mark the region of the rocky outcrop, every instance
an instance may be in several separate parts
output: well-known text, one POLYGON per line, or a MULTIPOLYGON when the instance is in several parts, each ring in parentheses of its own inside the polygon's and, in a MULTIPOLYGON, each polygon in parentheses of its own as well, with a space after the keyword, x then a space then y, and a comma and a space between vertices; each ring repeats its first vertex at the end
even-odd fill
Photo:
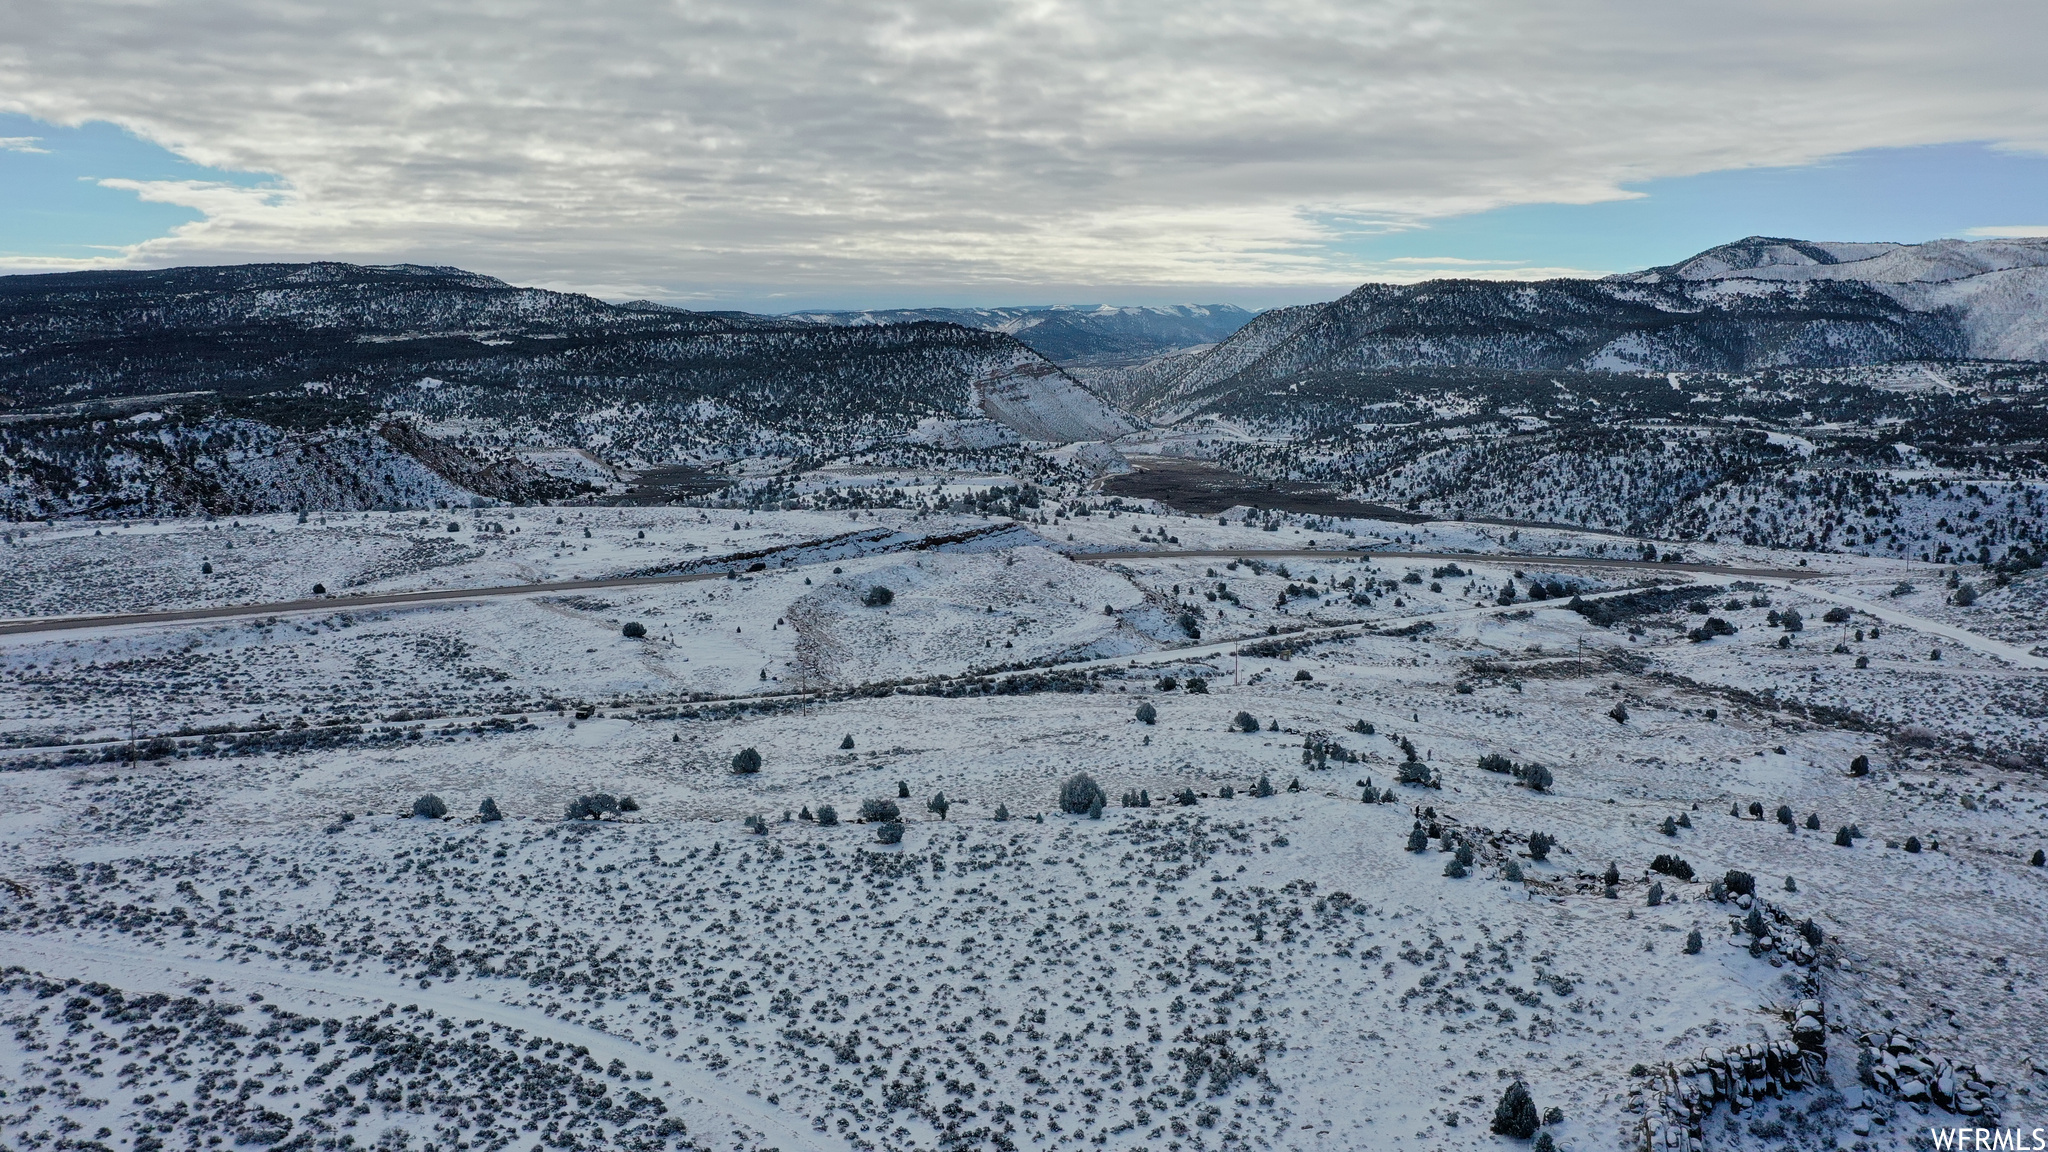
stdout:
POLYGON ((1864 1085, 1909 1103, 1935 1106, 1961 1116, 1993 1121, 2001 1114, 2004 1088, 1990 1066, 1979 1061, 1950 1058, 1925 1052, 1920 1041, 1904 1032, 1868 1032, 1859 1037, 1858 1074, 1864 1085))
POLYGON ((1704 1121, 1723 1103, 1739 1114, 1761 1101, 1822 1082, 1825 1074, 1825 1013, 1818 998, 1807 998, 1789 1012, 1791 1036, 1704 1050, 1696 1057, 1659 1066, 1648 1078, 1648 1086, 1631 1092, 1643 1096, 1637 1147, 1645 1152, 1702 1152, 1704 1121))

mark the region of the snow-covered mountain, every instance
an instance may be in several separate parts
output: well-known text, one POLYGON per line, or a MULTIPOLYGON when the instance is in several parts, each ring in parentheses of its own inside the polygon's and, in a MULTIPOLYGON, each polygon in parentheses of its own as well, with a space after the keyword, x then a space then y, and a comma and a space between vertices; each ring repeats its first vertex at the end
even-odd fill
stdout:
POLYGON ((1245 325, 1256 314, 1230 304, 1150 306, 1074 305, 975 309, 944 308, 794 313, 789 318, 815 323, 849 326, 937 321, 1009 334, 1046 357, 1064 365, 1125 363, 1222 341, 1245 325))
POLYGON ((1336 302, 1268 312, 1211 350, 1134 370, 1109 391, 1142 410, 1169 417, 1242 388, 1258 391, 1305 374, 1418 368, 1734 372, 1780 367, 1830 368, 1927 359, 2048 360, 2048 240, 1940 241, 1917 245, 1817 243, 1752 236, 1668 267, 1596 280, 1557 280, 1533 283, 1439 280, 1410 285, 1366 284, 1336 302))
POLYGON ((586 296, 524 288, 456 269, 323 263, 0 277, 0 505, 38 516, 67 508, 253 508, 404 503, 418 496, 408 468, 381 464, 395 446, 426 443, 379 432, 394 420, 440 429, 476 456, 466 464, 434 449, 422 475, 500 478, 518 492, 539 491, 510 458, 528 447, 581 449, 628 466, 716 462, 746 456, 825 458, 914 438, 931 421, 999 424, 968 439, 1102 440, 1138 426, 1047 358, 1002 332, 934 322, 830 327, 797 319, 693 312, 647 303, 615 305, 586 296), (353 485, 342 499, 327 461, 347 458, 353 485))
POLYGON ((2048 360, 2048 237, 1973 241, 1939 240, 1919 244, 1818 242, 1752 237, 1702 253, 1678 264, 1615 277, 1618 282, 1649 284, 1674 282, 1709 283, 1741 290, 1751 283, 1792 284, 1829 281, 1865 283, 1915 312, 1953 311, 1958 314, 1969 356, 1983 359, 2048 360))

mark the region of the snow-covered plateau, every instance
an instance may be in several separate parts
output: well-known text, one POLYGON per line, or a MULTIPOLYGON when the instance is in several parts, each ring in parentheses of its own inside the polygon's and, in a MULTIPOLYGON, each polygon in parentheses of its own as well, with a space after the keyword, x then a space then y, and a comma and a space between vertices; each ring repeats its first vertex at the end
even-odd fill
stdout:
POLYGON ((2046 1123, 2048 797, 2041 771, 2048 660, 2036 646, 2047 580, 1900 559, 1697 542, 1645 561, 1636 542, 1582 530, 1229 512, 1194 517, 1142 499, 1022 505, 997 476, 833 472, 818 490, 921 493, 914 508, 519 507, 5 525, 0 717, 8 803, 0 813, 0 1147, 1003 1149, 1926 1148, 1931 1125, 2046 1123))

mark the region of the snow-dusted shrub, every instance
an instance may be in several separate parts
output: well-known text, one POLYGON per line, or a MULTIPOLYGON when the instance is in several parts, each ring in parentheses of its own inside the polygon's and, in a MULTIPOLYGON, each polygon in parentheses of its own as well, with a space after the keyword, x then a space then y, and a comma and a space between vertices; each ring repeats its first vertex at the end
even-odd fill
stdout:
POLYGON ((1539 763, 1531 763, 1521 767, 1517 777, 1521 784, 1531 790, 1540 792, 1549 790, 1554 785, 1554 778, 1550 769, 1539 763))
POLYGON ((638 621, 629 621, 622 628, 622 634, 625 638, 634 639, 640 639, 645 637, 647 633, 645 625, 638 621))
POLYGON ((905 830, 903 824, 893 820, 880 824, 876 831, 877 842, 884 844, 896 844, 901 842, 905 830))
POLYGON ((893 591, 883 585, 875 585, 868 588, 863 594, 861 600, 864 606, 871 607, 885 607, 893 603, 894 596, 893 591))
POLYGON ((1503 774, 1510 774, 1514 771, 1515 765, 1511 759, 1500 754, 1490 753, 1479 758, 1477 765, 1481 770, 1503 774))
POLYGON ((861 822, 891 822, 899 820, 901 812, 894 800, 883 798, 870 798, 862 802, 860 816, 861 822))
POLYGON ((599 793, 594 795, 580 796, 568 804, 564 819, 568 820, 589 819, 597 819, 604 815, 617 812, 619 808, 619 801, 609 794, 599 793))
POLYGON ((1650 871, 1669 876, 1677 880, 1690 882, 1694 876, 1694 872, 1689 863, 1679 856, 1660 854, 1650 863, 1650 871))
POLYGON ((1248 711, 1239 711, 1233 719, 1232 726, 1237 731, 1248 733, 1257 733, 1260 729, 1260 723, 1248 711))
POLYGON ((1429 771, 1426 764, 1419 761, 1410 760, 1401 764, 1397 771, 1397 781, 1402 784, 1428 785, 1430 781, 1429 771))
POLYGON ((427 794, 417 797, 412 806, 412 815, 432 819, 439 819, 447 815, 447 806, 437 795, 427 794))
POLYGON ((1058 798, 1061 811, 1070 814, 1088 813, 1107 797, 1098 783, 1086 772, 1073 775, 1063 783, 1058 798))
POLYGON ((618 803, 618 810, 621 812, 635 812, 640 810, 640 807, 634 799, 629 796, 621 797, 618 803))
POLYGON ((1755 877, 1746 871, 1736 870, 1727 870, 1722 882, 1726 891, 1732 895, 1753 895, 1755 891, 1755 877))

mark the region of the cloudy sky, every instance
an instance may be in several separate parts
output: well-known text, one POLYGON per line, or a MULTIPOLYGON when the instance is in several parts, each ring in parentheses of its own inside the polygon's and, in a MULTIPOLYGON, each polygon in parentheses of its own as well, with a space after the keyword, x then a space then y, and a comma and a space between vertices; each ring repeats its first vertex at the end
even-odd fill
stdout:
POLYGON ((1664 262, 1754 231, 1843 240, 2048 233, 2048 7, 2035 0, 1657 3, 1125 0, 623 0, 593 4, 408 0, 8 0, 0 61, 0 269, 21 271, 311 258, 456 264, 522 283, 692 304, 758 308, 919 304, 1225 300, 1250 305, 1323 298, 1365 279, 1597 273, 1664 262))

